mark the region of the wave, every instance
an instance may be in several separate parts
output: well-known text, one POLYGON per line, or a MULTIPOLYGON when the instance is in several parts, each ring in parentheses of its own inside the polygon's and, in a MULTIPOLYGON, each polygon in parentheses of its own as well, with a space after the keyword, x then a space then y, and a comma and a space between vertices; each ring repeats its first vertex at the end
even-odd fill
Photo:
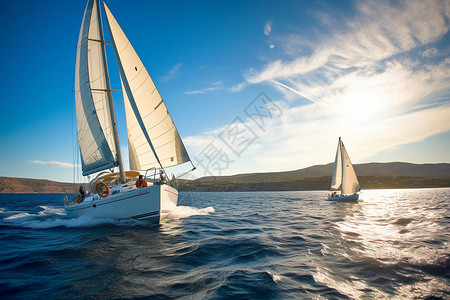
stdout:
POLYGON ((187 218, 193 216, 200 216, 209 215, 215 213, 214 207, 198 208, 187 206, 177 206, 168 216, 168 218, 175 219, 180 219, 187 218))
MULTIPOLYGON (((60 207, 44 206, 39 206, 42 210, 35 213, 20 211, 9 211, 3 210, 2 214, 8 214, 10 215, 2 219, 2 222, 12 226, 36 229, 45 229, 61 227, 72 228, 94 227, 109 224, 119 226, 144 226, 148 224, 147 222, 133 219, 125 219, 95 218, 88 216, 82 216, 75 218, 69 218, 66 216, 65 209, 60 207)), ((170 214, 167 218, 176 219, 181 219, 199 215, 208 215, 215 212, 213 207, 201 208, 202 209, 186 206, 177 206, 170 214)))
POLYGON ((47 229, 60 227, 73 228, 77 228, 94 227, 103 225, 110 224, 118 226, 130 226, 142 225, 146 224, 142 221, 130 219, 119 220, 111 219, 99 219, 88 216, 81 216, 77 218, 69 218, 65 217, 49 218, 44 219, 40 218, 32 218, 36 216, 34 216, 26 213, 21 216, 17 216, 14 218, 8 218, 3 220, 13 226, 36 229, 47 229))
POLYGON ((265 271, 272 277, 273 282, 276 282, 274 283, 282 281, 281 276, 275 274, 269 271, 265 271))
POLYGON ((49 206, 40 206, 38 207, 43 210, 36 212, 38 213, 33 213, 21 211, 8 211, 4 209, 0 212, 3 214, 8 214, 10 215, 2 220, 10 220, 27 218, 32 217, 40 217, 56 215, 65 216, 66 214, 64 208, 60 208, 49 206))

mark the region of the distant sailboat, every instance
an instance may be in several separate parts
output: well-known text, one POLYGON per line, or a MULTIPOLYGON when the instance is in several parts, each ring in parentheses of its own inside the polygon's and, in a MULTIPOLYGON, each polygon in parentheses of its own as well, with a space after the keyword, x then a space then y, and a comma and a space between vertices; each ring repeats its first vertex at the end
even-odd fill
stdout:
POLYGON ((341 201, 346 201, 357 200, 359 196, 358 192, 360 191, 360 188, 357 177, 351 162, 348 154, 340 137, 339 136, 339 140, 336 155, 334 166, 333 176, 331 186, 332 191, 329 195, 328 200, 341 201))
POLYGON ((158 223, 176 207, 178 199, 178 193, 176 189, 176 179, 168 180, 164 168, 191 161, 166 106, 152 80, 137 54, 105 3, 104 4, 109 31, 112 41, 108 43, 104 41, 99 0, 89 0, 86 7, 78 40, 76 60, 75 83, 75 94, 78 144, 80 148, 83 176, 118 167, 119 173, 101 172, 91 181, 88 189, 91 193, 86 195, 82 189, 74 201, 65 200, 65 208, 68 216, 75 217, 86 215, 98 218, 133 218, 158 223), (124 171, 122 157, 116 124, 106 59, 105 44, 112 44, 120 74, 124 99, 128 138, 130 169, 145 172, 145 176, 137 171, 124 171))

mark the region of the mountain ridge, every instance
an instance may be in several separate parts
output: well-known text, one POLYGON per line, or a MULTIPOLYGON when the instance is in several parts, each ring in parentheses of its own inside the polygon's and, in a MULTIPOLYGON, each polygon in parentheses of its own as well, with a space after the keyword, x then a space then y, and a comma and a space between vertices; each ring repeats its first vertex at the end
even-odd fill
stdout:
MULTIPOLYGON (((255 191, 278 190, 306 190, 329 189, 333 167, 333 163, 322 165, 316 165, 301 169, 288 171, 250 173, 213 177, 203 177, 193 180, 179 179, 180 191, 255 191)), ((375 163, 355 164, 354 168, 360 182, 362 189, 373 188, 450 187, 450 163, 418 164, 399 162, 375 163)), ((60 182, 43 179, 36 179, 9 177, 0 177, 0 193, 73 193, 80 184, 60 182)))
MULTIPOLYGON (((361 176, 400 176, 423 177, 435 177, 450 178, 450 163, 419 164, 400 162, 380 163, 376 162, 374 163, 354 164, 353 166, 358 177, 361 176)), ((333 173, 333 163, 329 163, 324 165, 316 165, 300 169, 288 171, 268 172, 247 173, 225 176, 218 176, 216 177, 210 176, 198 178, 193 182, 209 182, 213 181, 217 183, 224 182, 239 182, 243 183, 263 181, 281 181, 329 176, 333 173), (271 177, 271 180, 266 179, 271 177)))
POLYGON ((60 182, 43 179, 20 178, 12 177, 0 177, 0 193, 71 193, 77 190, 77 186, 79 186, 79 184, 60 182))

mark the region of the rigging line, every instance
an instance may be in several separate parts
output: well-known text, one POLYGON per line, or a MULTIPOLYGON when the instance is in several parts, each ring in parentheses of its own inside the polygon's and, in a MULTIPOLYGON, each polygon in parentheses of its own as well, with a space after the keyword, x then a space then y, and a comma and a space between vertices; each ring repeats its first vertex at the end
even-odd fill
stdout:
MULTIPOLYGON (((178 182, 178 189, 182 188, 184 186, 188 185, 188 179, 183 180, 180 184, 180 181, 176 181, 178 182)), ((181 180, 181 177, 195 170, 196 168, 197 167, 193 166, 192 161, 190 161, 193 167, 192 169, 180 175, 177 175, 176 178, 180 178, 181 180)))
POLYGON ((75 194, 76 193, 77 173, 77 169, 79 165, 78 163, 79 161, 78 157, 80 154, 81 156, 80 151, 77 151, 78 147, 78 131, 74 129, 77 127, 76 122, 76 103, 75 80, 75 73, 73 73, 72 76, 73 87, 72 94, 72 104, 71 125, 72 133, 71 131, 72 141, 72 160, 73 164, 72 171, 72 184, 73 182, 72 190, 75 194))
POLYGON ((75 155, 76 150, 75 148, 75 144, 74 139, 75 141, 74 132, 74 105, 75 101, 72 101, 72 111, 71 118, 72 118, 71 122, 72 146, 72 158, 73 166, 72 175, 73 183, 75 183, 75 163, 76 165, 75 157, 76 153, 75 155))
POLYGON ((190 170, 189 170, 186 172, 180 175, 175 176, 178 178, 180 178, 185 175, 195 170, 197 168, 195 167, 194 167, 190 170))

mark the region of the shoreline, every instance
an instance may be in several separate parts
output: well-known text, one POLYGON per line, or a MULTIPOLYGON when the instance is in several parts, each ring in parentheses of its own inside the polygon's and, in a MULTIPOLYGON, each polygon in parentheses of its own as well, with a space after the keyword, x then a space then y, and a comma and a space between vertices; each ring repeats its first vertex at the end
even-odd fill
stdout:
MULTIPOLYGON (((179 193, 242 193, 263 192, 306 192, 322 192, 327 193, 331 190, 321 189, 315 190, 235 190, 221 191, 189 190, 179 190, 179 193)), ((450 188, 450 186, 444 186, 442 187, 409 187, 387 188, 365 188, 361 190, 360 194, 365 191, 382 190, 412 190, 435 189, 446 189, 450 188)), ((74 192, 0 192, 0 195, 23 194, 74 194, 74 192)))

